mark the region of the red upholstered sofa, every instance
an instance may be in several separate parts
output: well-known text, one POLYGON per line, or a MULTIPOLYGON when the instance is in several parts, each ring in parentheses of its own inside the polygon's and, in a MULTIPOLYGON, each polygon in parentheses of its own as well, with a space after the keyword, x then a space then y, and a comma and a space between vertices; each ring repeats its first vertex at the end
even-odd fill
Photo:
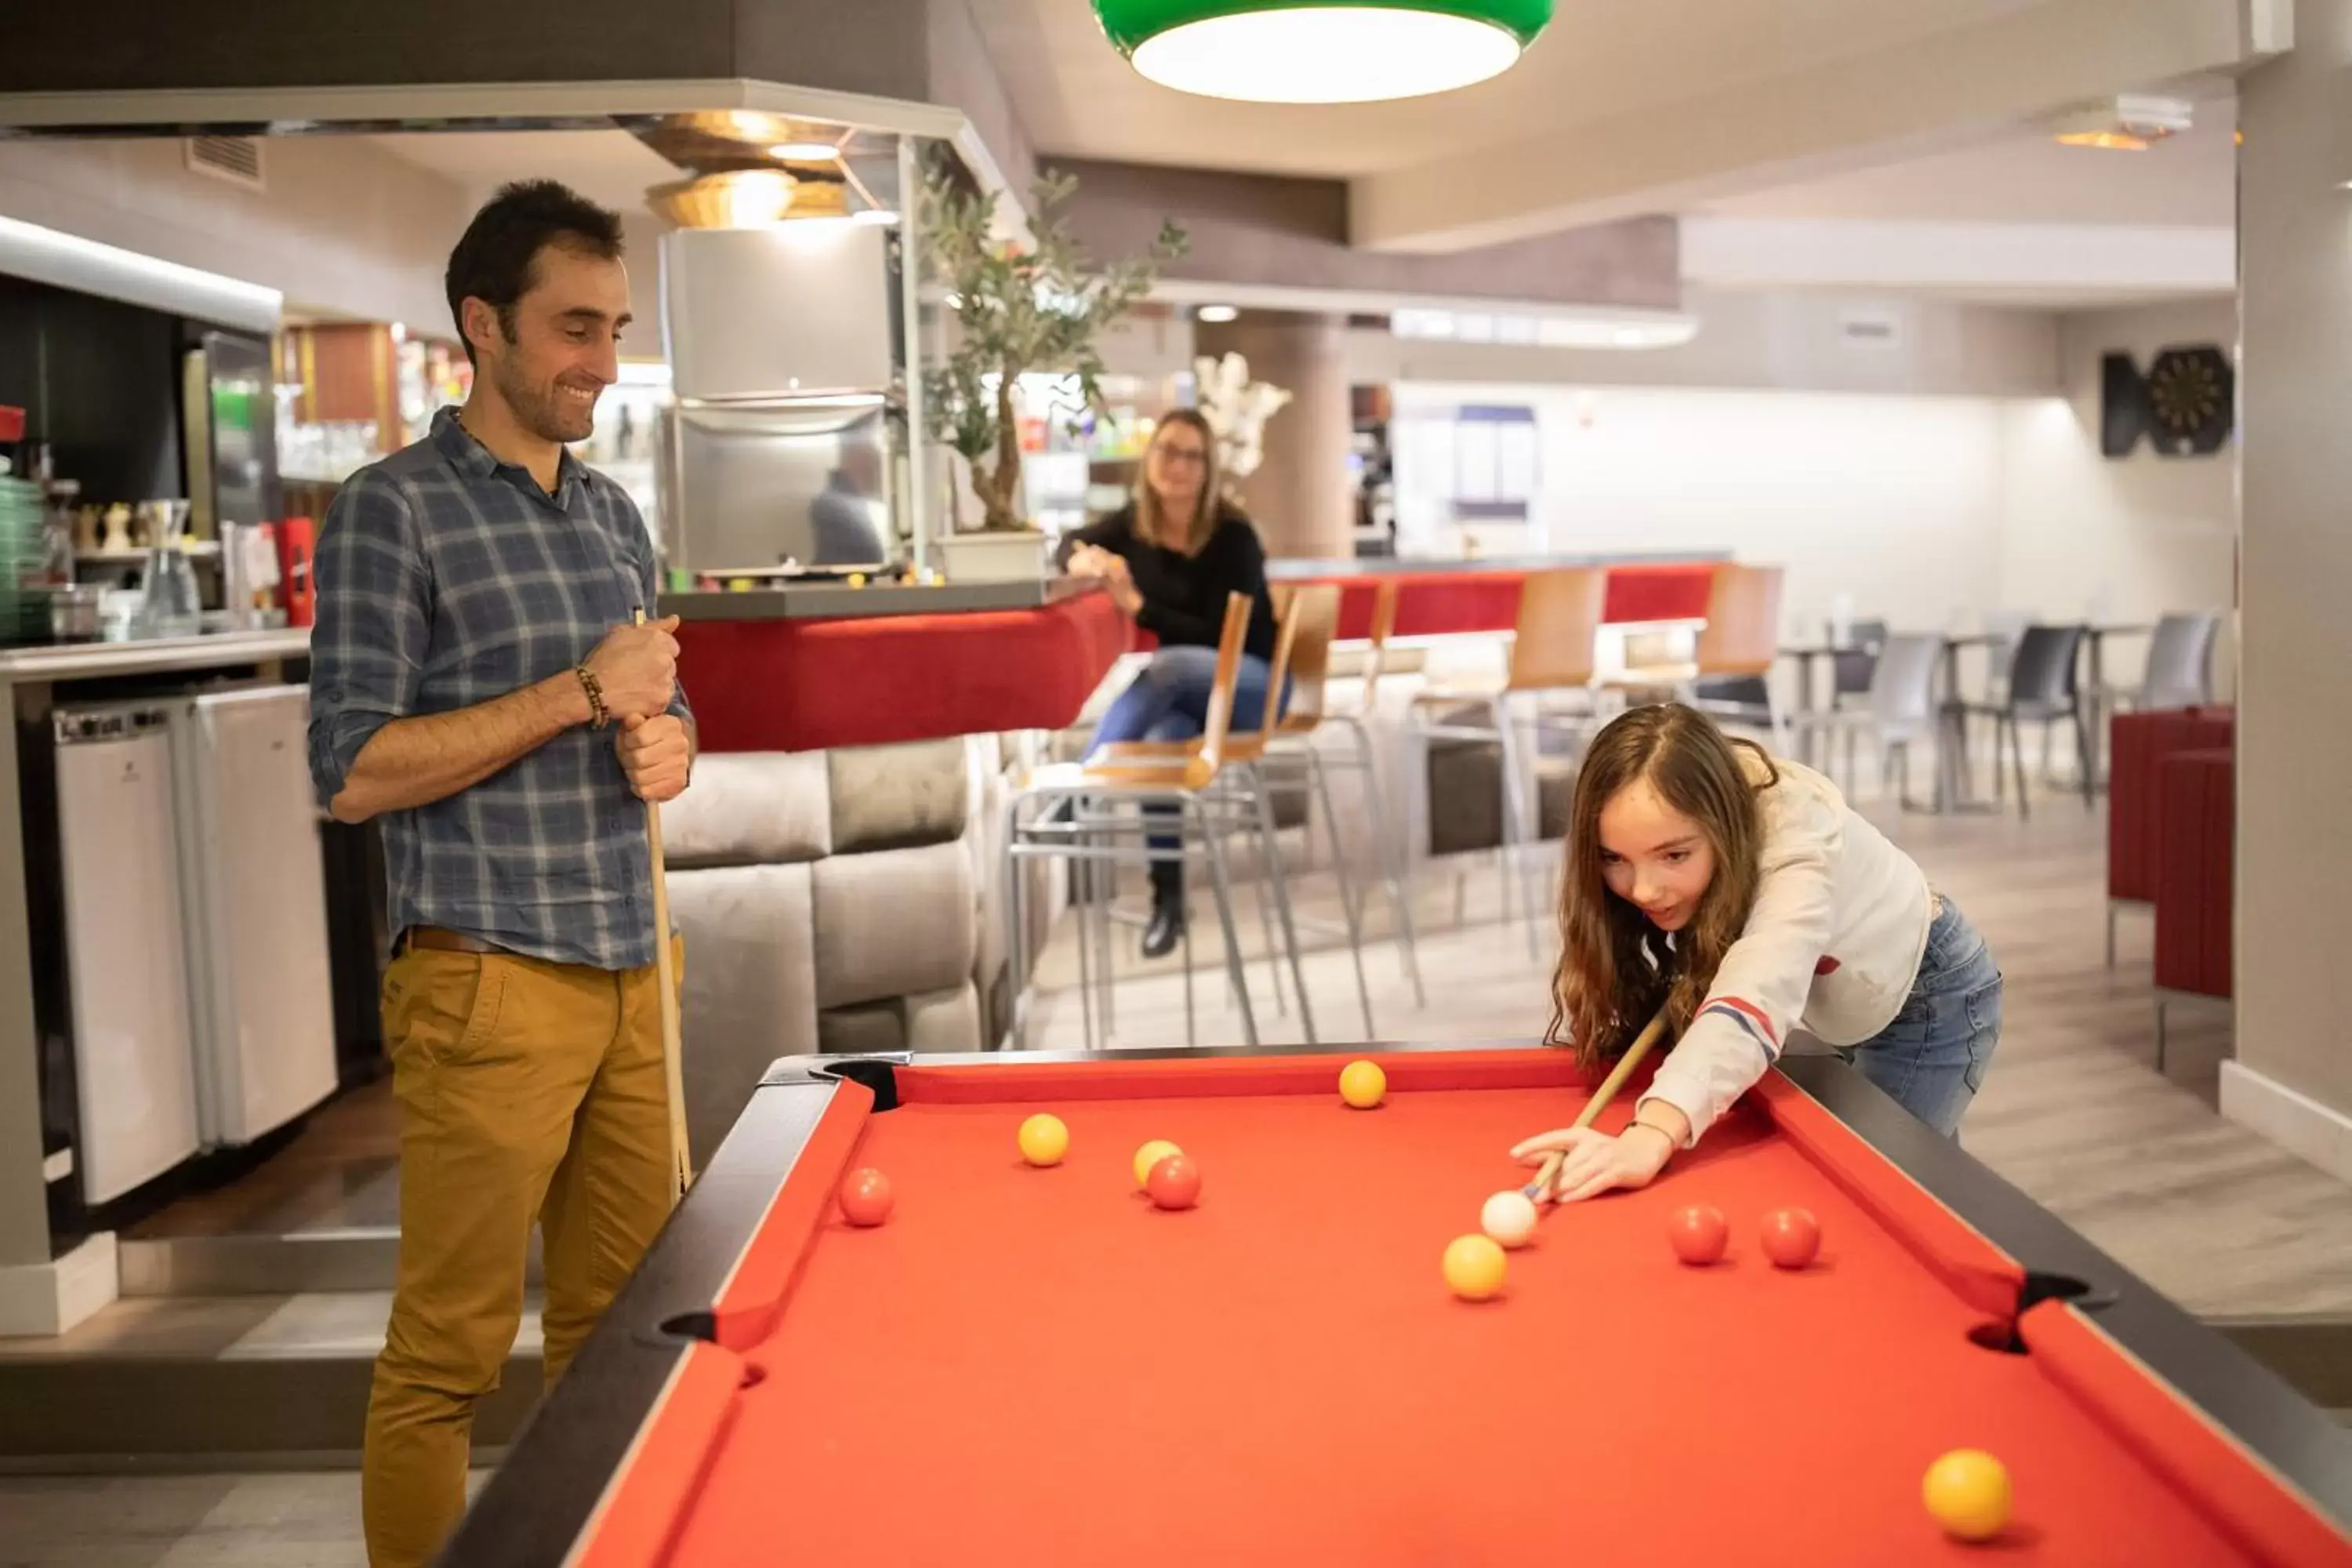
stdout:
POLYGON ((2232 876, 2234 836, 2234 713, 2229 709, 2200 709, 2118 715, 2113 722, 2109 846, 2107 960, 2113 965, 2116 911, 2126 904, 2153 905, 2156 921, 2154 982, 2158 993, 2157 1061, 2160 1070, 2165 1054, 2164 1009, 2168 993, 2226 997, 2231 994, 2232 876))

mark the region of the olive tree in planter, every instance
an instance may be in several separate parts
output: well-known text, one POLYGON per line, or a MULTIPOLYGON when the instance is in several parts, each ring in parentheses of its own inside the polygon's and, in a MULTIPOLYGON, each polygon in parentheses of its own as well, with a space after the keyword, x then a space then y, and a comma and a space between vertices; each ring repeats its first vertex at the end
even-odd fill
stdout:
POLYGON ((1173 223, 1165 224, 1149 257, 1089 267, 1058 210, 1076 185, 1074 176, 1049 174, 1035 183, 1032 246, 1003 243, 993 234, 997 193, 975 194, 961 185, 944 165, 935 164, 926 180, 921 223, 927 259, 957 324, 955 342, 942 363, 924 374, 927 433, 964 458, 983 515, 977 533, 952 532, 942 543, 950 577, 1032 576, 1043 568, 1042 534, 1017 510, 1021 478, 1020 378, 1031 371, 1075 378, 1079 402, 1064 412, 1070 422, 1101 405, 1097 335, 1148 296, 1159 265, 1183 253, 1185 236, 1173 223))

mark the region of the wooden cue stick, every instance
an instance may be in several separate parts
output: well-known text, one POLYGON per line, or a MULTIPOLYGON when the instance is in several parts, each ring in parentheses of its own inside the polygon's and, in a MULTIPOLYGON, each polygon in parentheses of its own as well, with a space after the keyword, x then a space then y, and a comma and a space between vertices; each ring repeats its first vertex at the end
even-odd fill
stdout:
MULTIPOLYGON (((667 1104, 673 1205, 681 1198, 691 1182, 691 1171, 683 1100, 681 1060, 681 1026, 674 965, 660 807, 656 802, 646 802, 656 952, 656 961, 667 1104)), ((643 605, 635 609, 635 623, 641 626, 646 621, 643 605)))
MULTIPOLYGON (((1664 1032, 1668 1017, 1663 1006, 1621 1057, 1572 1124, 1579 1129, 1589 1127, 1608 1106, 1664 1032)), ((1530 1196, 1540 1197, 1549 1192, 1566 1155, 1564 1151, 1555 1151, 1547 1156, 1528 1191, 1530 1196)))

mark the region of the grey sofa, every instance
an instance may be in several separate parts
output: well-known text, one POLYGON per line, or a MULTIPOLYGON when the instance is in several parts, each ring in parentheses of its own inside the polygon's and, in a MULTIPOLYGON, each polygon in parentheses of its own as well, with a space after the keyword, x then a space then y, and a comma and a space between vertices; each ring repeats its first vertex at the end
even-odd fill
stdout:
POLYGON ((995 1037, 1007 996, 997 888, 1003 767, 994 736, 813 753, 714 753, 698 760, 689 790, 663 811, 672 915, 685 940, 681 1060, 691 1146, 699 1163, 736 1119, 762 1070, 777 1057, 820 1052, 976 1050, 995 1037))

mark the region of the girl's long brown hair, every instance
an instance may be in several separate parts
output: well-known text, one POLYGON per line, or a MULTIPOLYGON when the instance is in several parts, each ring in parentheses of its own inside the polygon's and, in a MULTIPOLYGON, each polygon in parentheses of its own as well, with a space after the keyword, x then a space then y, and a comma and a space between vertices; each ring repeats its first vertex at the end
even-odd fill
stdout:
POLYGON ((1194 408, 1178 407, 1161 416, 1150 445, 1156 446, 1162 432, 1174 424, 1183 426, 1198 433, 1205 450, 1202 487, 1191 519, 1169 518, 1150 481, 1149 446, 1144 459, 1139 462, 1133 485, 1134 533, 1145 542, 1194 556, 1203 548, 1219 521, 1223 485, 1216 436, 1204 416, 1194 408))
POLYGON ((1759 792, 1779 780, 1769 755, 1752 742, 1729 740, 1708 718, 1684 705, 1669 703, 1633 709, 1605 726, 1588 749, 1575 788, 1558 907, 1563 952, 1554 976, 1549 1042, 1569 1045, 1586 1067, 1621 1054, 1662 1006, 1672 1036, 1680 1036, 1695 1016, 1727 950, 1741 933, 1754 902, 1760 876, 1762 830, 1759 792), (1669 944, 1635 906, 1609 890, 1603 872, 1598 819, 1619 791, 1645 780, 1669 806, 1696 823, 1712 844, 1714 876, 1689 921, 1669 944), (1761 763, 1762 783, 1752 781, 1741 759, 1743 749, 1761 763))

